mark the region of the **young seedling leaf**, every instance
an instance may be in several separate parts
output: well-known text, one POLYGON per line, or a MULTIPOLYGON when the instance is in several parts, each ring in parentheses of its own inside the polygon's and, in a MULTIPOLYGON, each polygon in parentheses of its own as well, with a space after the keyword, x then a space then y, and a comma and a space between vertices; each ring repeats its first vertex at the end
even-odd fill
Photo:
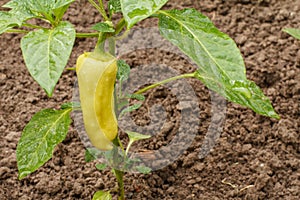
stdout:
POLYGON ((130 72, 130 66, 123 60, 118 60, 117 62, 118 68, 117 75, 117 79, 123 82, 124 81, 128 79, 130 72))
POLYGON ((112 197, 109 191, 105 192, 107 191, 102 191, 100 190, 96 192, 93 196, 92 200, 112 200, 112 197))
POLYGON ((101 23, 98 23, 91 27, 91 29, 101 32, 113 32, 115 31, 113 27, 107 23, 103 22, 99 22, 101 23))
POLYGON ((196 63, 199 67, 196 73, 196 77, 200 80, 210 89, 217 92, 231 101, 248 107, 260 114, 275 118, 279 117, 275 112, 270 102, 253 82, 247 80, 244 62, 239 50, 233 40, 227 35, 218 30, 208 18, 194 9, 185 9, 181 10, 159 11, 159 25, 160 33, 167 39, 176 46, 196 63), (233 85, 236 83, 241 83, 241 87, 233 85), (248 101, 244 101, 246 97, 248 101))
POLYGON ((146 135, 135 132, 129 131, 125 131, 127 134, 130 140, 134 142, 134 141, 138 141, 139 140, 151 138, 151 135, 146 135))
POLYGON ((67 134, 71 121, 70 115, 71 109, 56 110, 50 109, 46 109, 40 111, 34 115, 30 121, 26 126, 23 131, 16 150, 17 162, 19 173, 19 179, 23 178, 36 170, 51 158, 55 147, 64 140, 67 134))
POLYGON ((0 11, 0 34, 1 34, 7 30, 12 28, 16 26, 21 26, 22 22, 18 18, 14 16, 14 14, 8 12, 0 11))
POLYGON ((126 113, 131 112, 140 108, 142 104, 136 103, 138 104, 134 104, 125 108, 120 112, 119 117, 121 117, 126 113))
POLYGON ((141 1, 131 0, 120 0, 122 12, 126 22, 127 22, 127 28, 130 29, 133 25, 142 20, 150 16, 160 9, 168 0, 145 0, 141 1))
POLYGON ((98 163, 94 166, 100 171, 104 170, 107 166, 105 163, 98 163))
POLYGON ((283 29, 283 31, 289 34, 297 39, 300 39, 300 29, 290 28, 287 28, 283 29))
POLYGON ((76 33, 73 25, 68 22, 61 22, 58 26, 50 30, 40 30, 33 32, 31 32, 24 36, 21 41, 21 47, 24 59, 27 67, 31 75, 40 85, 46 92, 51 97, 55 86, 61 75, 66 65, 73 47, 74 42, 76 33))

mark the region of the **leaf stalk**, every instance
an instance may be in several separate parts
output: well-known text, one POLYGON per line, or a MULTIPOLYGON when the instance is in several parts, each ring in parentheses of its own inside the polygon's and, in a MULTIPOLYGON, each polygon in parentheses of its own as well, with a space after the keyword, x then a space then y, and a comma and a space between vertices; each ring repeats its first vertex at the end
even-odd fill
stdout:
POLYGON ((185 78, 191 78, 196 76, 196 72, 192 73, 189 73, 176 76, 160 81, 153 84, 145 87, 141 89, 134 93, 137 94, 141 94, 149 90, 161 85, 165 84, 169 82, 174 81, 178 79, 185 78))

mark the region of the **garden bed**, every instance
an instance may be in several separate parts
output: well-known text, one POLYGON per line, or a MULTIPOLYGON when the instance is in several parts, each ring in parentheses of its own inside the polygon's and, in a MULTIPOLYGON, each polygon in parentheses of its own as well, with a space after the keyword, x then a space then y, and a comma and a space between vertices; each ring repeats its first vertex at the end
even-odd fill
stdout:
MULTIPOLYGON (((200 81, 189 81, 199 99, 199 117, 201 126, 191 146, 173 163, 148 175, 126 173, 125 178, 125 187, 127 198, 136 200, 145 199, 149 200, 164 199, 172 200, 191 199, 298 199, 300 195, 300 86, 300 41, 281 31, 286 27, 300 28, 300 0, 280 0, 230 0, 226 1, 218 0, 189 1, 170 0, 165 8, 176 8, 193 7, 209 17, 217 27, 235 40, 245 60, 248 78, 257 84, 271 100, 272 104, 282 119, 276 120, 261 116, 248 109, 232 103, 227 104, 226 118, 220 138, 209 155, 203 158, 198 157, 204 137, 210 124, 211 111, 209 92, 200 81)), ((56 108, 63 102, 71 102, 75 76, 75 71, 65 71, 57 86, 52 98, 48 98, 44 92, 30 76, 24 64, 20 47, 20 34, 2 34, 0 38, 0 141, 0 199, 23 199, 51 199, 55 200, 68 199, 91 199, 93 193, 100 189, 114 189, 116 180, 108 169, 100 172, 94 167, 96 162, 86 163, 84 159, 84 147, 73 125, 66 139, 56 148, 52 159, 37 171, 20 181, 17 177, 16 148, 22 130, 34 113, 43 108, 56 108)), ((66 18, 78 27, 78 31, 84 31, 100 19, 96 11, 85 0, 77 0, 67 13, 66 18)), ((156 102, 162 102, 170 116, 169 128, 164 133, 170 135, 176 124, 177 112, 170 112, 176 108, 176 102, 166 89, 156 89, 147 94, 148 99, 142 108, 150 107, 156 102)), ((77 39, 67 67, 74 67, 77 57, 85 50, 92 50, 95 39, 77 39)), ((121 56, 133 67, 138 67, 157 56, 140 50, 138 53, 121 56)), ((168 137, 158 137, 150 142, 143 142, 139 147, 145 150, 157 149, 168 137)), ((184 65, 185 61, 174 59, 171 53, 167 53, 161 57, 166 64, 184 65)), ((155 20, 149 19, 139 23, 139 27, 154 27, 155 20)), ((148 116, 134 117, 140 123, 147 123, 148 116)), ((178 69, 182 72, 189 72, 189 67, 178 69)), ((141 109, 138 114, 144 114, 141 109)))

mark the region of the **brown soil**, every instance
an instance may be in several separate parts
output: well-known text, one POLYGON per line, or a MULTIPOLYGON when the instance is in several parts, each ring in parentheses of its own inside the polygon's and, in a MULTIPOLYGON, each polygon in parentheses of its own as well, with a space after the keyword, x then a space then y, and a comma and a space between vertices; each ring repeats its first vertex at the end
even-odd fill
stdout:
MULTIPOLYGON (((202 142, 210 122, 210 110, 209 93, 199 81, 189 82, 193 87, 199 100, 201 126, 191 146, 173 163, 148 175, 126 173, 125 180, 127 199, 166 199, 170 200, 193 199, 288 199, 295 200, 300 198, 300 133, 299 129, 300 115, 300 42, 282 32, 282 27, 300 27, 300 0, 294 0, 216 0, 188 1, 170 0, 166 8, 194 7, 211 18, 217 27, 232 37, 237 43, 245 60, 248 78, 256 82, 271 100, 281 119, 275 120, 260 116, 250 110, 228 102, 226 118, 222 134, 212 152, 202 159, 198 158, 202 142)), ((30 76, 25 67, 20 48, 20 35, 12 34, 0 35, 0 114, 0 200, 24 199, 32 199, 91 199, 92 194, 99 189, 114 189, 115 180, 110 170, 100 172, 95 169, 95 162, 89 163, 84 162, 84 147, 73 125, 66 139, 56 148, 52 159, 37 171, 20 182, 17 178, 17 169, 15 151, 22 130, 33 114, 43 108, 58 108, 60 104, 71 100, 75 75, 74 71, 66 71, 61 78, 52 98, 48 98, 30 76)), ((141 123, 148 123, 149 118, 142 110, 161 101, 169 115, 168 127, 163 130, 166 135, 171 134, 176 123, 177 112, 172 112, 176 107, 177 101, 164 89, 157 89, 147 94, 147 103, 132 117, 141 123), (139 118, 136 114, 143 114, 139 118)), ((84 0, 80 0, 73 4, 66 18, 79 27, 77 31, 83 31, 99 20, 94 10, 84 0)), ((93 48, 93 39, 77 39, 68 67, 73 67, 78 55, 93 48)), ((123 57, 134 67, 153 59, 153 55, 141 51, 136 54, 123 57)), ((168 137, 159 136, 151 142, 140 143, 139 147, 148 150, 156 149, 168 142, 168 137)), ((184 61, 176 60, 167 54, 162 57, 164 62, 175 65, 184 61)), ((147 19, 140 27, 151 26, 152 21, 147 19)), ((184 68, 180 72, 186 72, 190 69, 184 68)))

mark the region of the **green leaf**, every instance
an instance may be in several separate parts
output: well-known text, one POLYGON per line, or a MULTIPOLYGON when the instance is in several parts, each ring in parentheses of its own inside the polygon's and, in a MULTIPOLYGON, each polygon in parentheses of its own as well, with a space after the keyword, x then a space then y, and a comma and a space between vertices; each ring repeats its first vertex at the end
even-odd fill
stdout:
POLYGON ((68 103, 64 103, 61 105, 61 109, 65 109, 70 108, 74 110, 75 109, 81 109, 81 107, 80 102, 66 102, 68 103))
POLYGON ((97 159, 92 152, 88 149, 86 149, 85 152, 85 160, 86 162, 90 162, 96 160, 97 159))
POLYGON ((64 6, 68 4, 69 4, 75 0, 38 0, 40 1, 32 0, 25 0, 24 3, 24 4, 29 10, 40 13, 45 13, 51 15, 52 10, 63 7, 64 6))
POLYGON ((16 26, 21 26, 22 22, 23 21, 21 21, 11 13, 7 12, 4 12, 0 11, 0 34, 1 34, 7 30, 12 28, 16 26))
MULTIPOLYGON (((151 135, 146 135, 135 132, 129 131, 125 131, 127 134, 129 138, 129 140, 126 150, 125 154, 128 155, 129 150, 132 144, 136 141, 144 139, 147 139, 151 137, 151 135)), ((135 160, 130 159, 129 158, 127 165, 129 165, 135 160)))
POLYGON ((140 101, 144 101, 145 100, 145 96, 141 94, 128 94, 127 93, 126 98, 136 99, 140 101))
POLYGON ((85 160, 86 162, 90 162, 97 159, 98 157, 99 156, 104 153, 102 153, 102 152, 95 148, 87 148, 85 152, 85 160))
POLYGON ((8 12, 12 14, 22 22, 34 17, 38 15, 38 14, 33 12, 27 7, 26 0, 12 0, 2 6, 3 7, 12 9, 8 12))
POLYGON ((243 59, 234 41, 227 35, 218 30, 208 18, 194 9, 186 9, 182 10, 159 11, 159 25, 160 33, 167 39, 193 60, 199 67, 196 73, 196 77, 200 80, 210 89, 222 95, 231 101, 248 107, 260 114, 275 118, 279 117, 274 111, 269 99, 265 97, 259 88, 252 82, 246 79, 246 72, 243 59))
POLYGON ((23 56, 25 60, 26 65, 31 75, 40 85, 46 92, 51 97, 55 86, 58 81, 69 58, 70 54, 72 50, 75 39, 75 30, 72 24, 68 22, 61 22, 58 26, 52 29, 48 30, 48 29, 31 32, 24 36, 21 41, 21 45, 23 56))
POLYGON ((116 76, 118 80, 122 81, 122 82, 128 79, 130 72, 130 66, 123 60, 118 60, 117 63, 118 68, 117 75, 118 76, 116 76))
POLYGON ((69 128, 71 121, 70 115, 71 109, 58 110, 46 109, 35 114, 30 121, 26 126, 23 131, 22 135, 18 143, 16 154, 17 154, 17 162, 19 173, 19 179, 23 178, 36 170, 50 159, 55 148, 57 144, 61 143, 65 138, 69 128))
POLYGON ((38 0, 40 1, 32 0, 25 0, 24 3, 25 6, 30 10, 34 12, 40 13, 51 14, 50 12, 51 12, 54 1, 44 0, 38 0))
MULTIPOLYGON (((69 4, 75 1, 76 0, 50 0, 51 3, 52 7, 52 9, 55 9, 60 8, 69 4)), ((43 0, 47 2, 48 1, 50 1, 48 0, 43 0)))
POLYGON ((118 110, 121 110, 123 107, 128 105, 128 100, 126 99, 127 100, 119 99, 118 98, 117 106, 118 110))
MULTIPOLYGON (((228 100, 250 108, 257 113, 261 114, 262 115, 279 119, 278 115, 274 110, 269 99, 265 96, 261 90, 254 82, 247 80, 244 81, 232 80, 227 83, 223 84, 222 89, 218 88, 215 88, 215 84, 218 84, 212 80, 211 81, 207 86, 212 89, 214 90, 223 96, 228 100)), ((198 73, 195 77, 204 82, 205 77, 203 77, 199 74, 198 73)))
MULTIPOLYGON (((118 100, 117 104, 118 110, 121 110, 123 107, 128 105, 129 103, 128 99, 135 99, 140 101, 144 101, 145 100, 145 96, 141 94, 125 94, 125 96, 119 99, 118 100)), ((138 104, 135 108, 137 109, 141 106, 139 105, 138 104)), ((129 112, 133 111, 134 110, 130 110, 130 111, 127 111, 129 112)), ((126 111, 125 110, 123 114, 125 114, 126 111)), ((129 108, 130 107, 126 108, 129 109, 129 108)), ((121 117, 120 114, 119 117, 121 117)))
POLYGON ((94 166, 98 169, 97 170, 101 171, 105 169, 107 166, 105 163, 98 163, 94 166))
POLYGON ((182 10, 160 11, 160 15, 159 28, 162 35, 167 39, 177 46, 186 54, 196 62, 200 68, 199 70, 204 74, 211 76, 215 79, 221 79, 224 77, 234 80, 246 80, 244 61, 234 41, 227 35, 218 30, 208 18, 194 9, 186 9, 182 10))
POLYGON ((121 12, 121 5, 120 0, 109 0, 108 7, 110 14, 111 16, 114 12, 115 13, 121 12))
POLYGON ((135 110, 136 110, 141 107, 142 104, 134 104, 125 108, 120 112, 119 117, 120 117, 126 113, 131 112, 135 110))
POLYGON ((283 30, 283 31, 298 39, 300 39, 300 29, 290 28, 286 28, 284 29, 283 30))
POLYGON ((112 26, 105 22, 102 22, 98 23, 93 26, 92 25, 92 29, 100 32, 115 32, 114 28, 112 26))
POLYGON ((141 173, 145 174, 149 174, 152 170, 151 168, 144 166, 136 166, 136 170, 141 173))
POLYGON ((66 4, 68 5, 65 5, 61 7, 54 9, 53 10, 53 14, 55 15, 56 19, 58 19, 60 21, 67 10, 69 8, 70 4, 66 4))
POLYGON ((145 139, 151 138, 151 135, 146 135, 135 132, 129 131, 125 131, 127 134, 129 138, 132 142, 140 140, 145 139))
POLYGON ((22 21, 24 21, 30 18, 38 16, 42 13, 47 19, 51 20, 53 12, 56 9, 61 8, 69 4, 75 0, 24 0, 13 0, 2 6, 4 7, 13 9, 10 12, 12 13, 22 21))
POLYGON ((103 191, 100 190, 96 192, 93 196, 92 200, 112 200, 112 197, 109 191, 105 192, 106 191, 103 191))
POLYGON ((126 22, 127 22, 127 28, 130 29, 133 25, 142 20, 149 17, 150 16, 159 10, 168 0, 145 0, 141 1, 131 0, 120 0, 122 12, 126 22))

